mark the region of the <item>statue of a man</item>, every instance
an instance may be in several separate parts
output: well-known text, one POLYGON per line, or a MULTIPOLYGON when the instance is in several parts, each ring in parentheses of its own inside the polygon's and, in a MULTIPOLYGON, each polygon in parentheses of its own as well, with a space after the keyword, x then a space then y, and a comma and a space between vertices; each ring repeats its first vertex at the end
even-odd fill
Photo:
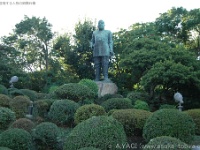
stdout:
POLYGON ((92 42, 93 55, 95 72, 95 81, 99 81, 100 80, 101 70, 104 77, 104 82, 110 82, 110 78, 109 80, 108 75, 109 61, 110 57, 114 55, 113 48, 113 44, 112 35, 111 31, 107 30, 104 30, 105 25, 103 20, 99 20, 98 23, 98 30, 94 31, 93 33, 91 42, 92 42))

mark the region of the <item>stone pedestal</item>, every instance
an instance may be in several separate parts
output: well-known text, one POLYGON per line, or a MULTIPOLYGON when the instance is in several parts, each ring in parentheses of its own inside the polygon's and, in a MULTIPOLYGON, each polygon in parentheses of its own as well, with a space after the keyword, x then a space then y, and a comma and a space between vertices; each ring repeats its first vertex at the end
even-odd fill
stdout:
POLYGON ((97 81, 96 84, 97 84, 99 89, 98 92, 98 97, 101 97, 107 94, 116 94, 118 92, 118 88, 115 83, 113 83, 107 82, 109 83, 101 81, 97 81))

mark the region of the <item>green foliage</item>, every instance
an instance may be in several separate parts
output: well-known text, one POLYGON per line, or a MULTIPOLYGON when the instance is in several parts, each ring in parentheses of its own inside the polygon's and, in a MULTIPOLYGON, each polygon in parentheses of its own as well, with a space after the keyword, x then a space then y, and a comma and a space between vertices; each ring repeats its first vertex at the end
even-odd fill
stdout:
POLYGON ((113 109, 122 109, 133 108, 133 106, 130 99, 126 98, 113 98, 109 99, 101 104, 105 109, 106 111, 107 112, 113 109))
POLYGON ((76 102, 70 100, 64 99, 66 100, 58 100, 56 101, 52 104, 48 113, 48 117, 55 123, 58 125, 71 124, 73 123, 74 119, 74 115, 79 106, 76 102))
POLYGON ((162 136, 158 137, 151 139, 149 143, 148 143, 144 146, 143 150, 158 150, 162 149, 171 150, 184 150, 182 149, 187 150, 191 150, 190 146, 178 139, 173 137, 167 136, 162 136))
POLYGON ((0 131, 3 130, 7 129, 11 123, 15 121, 16 119, 15 113, 11 110, 9 108, 1 107, 0 108, 0 115, 1 113, 0 118, 0 131))
POLYGON ((28 98, 32 101, 35 101, 37 98, 37 92, 32 90, 26 89, 20 89, 20 90, 23 94, 24 95, 28 97, 30 97, 28 98))
POLYGON ((0 147, 0 150, 12 150, 6 147, 0 147))
POLYGON ((47 100, 37 100, 36 102, 35 100, 33 104, 34 106, 33 110, 34 108, 34 114, 35 116, 39 116, 43 118, 47 117, 47 114, 50 108, 51 104, 50 105, 45 101, 47 100))
POLYGON ((78 149, 84 147, 93 147, 101 149, 110 149, 114 150, 117 149, 115 145, 120 144, 126 143, 126 136, 122 125, 116 120, 112 117, 104 116, 93 116, 93 117, 86 120, 80 123, 71 131, 64 144, 64 150, 73 150, 78 149))
POLYGON ((53 85, 49 87, 48 91, 49 93, 53 93, 59 86, 57 85, 53 85))
POLYGON ((10 88, 9 90, 9 94, 12 98, 16 96, 24 96, 23 92, 19 89, 15 88, 10 88))
POLYGON ((78 149, 79 150, 101 150, 99 148, 89 147, 86 147, 78 149))
POLYGON ((26 118, 20 118, 18 119, 11 124, 10 127, 11 128, 17 128, 25 130, 29 132, 30 133, 32 129, 33 129, 35 125, 34 122, 33 122, 30 120, 26 118))
POLYGON ((136 100, 134 106, 135 109, 140 109, 149 111, 150 109, 147 102, 140 100, 136 100))
POLYGON ((176 106, 174 105, 167 104, 163 104, 158 108, 161 109, 176 109, 176 106))
POLYGON ((145 123, 148 118, 152 113, 148 111, 144 110, 132 109, 122 109, 118 110, 115 110, 112 114, 113 117, 117 120, 123 125, 127 136, 134 136, 132 135, 140 136, 142 135, 142 131, 145 123))
POLYGON ((131 91, 133 92, 129 92, 126 97, 130 99, 131 100, 133 105, 134 105, 136 100, 141 100, 146 101, 150 98, 149 97, 148 93, 144 92, 136 91, 131 91))
POLYGON ((8 91, 6 87, 5 86, 0 84, 0 94, 3 94, 8 95, 8 91))
POLYGON ((95 99, 95 103, 100 105, 100 104, 109 99, 114 98, 123 98, 123 96, 119 94, 105 94, 104 96, 100 97, 97 99, 95 99))
POLYGON ((190 116, 185 113, 178 111, 180 110, 170 109, 160 109, 152 114, 147 120, 144 127, 143 132, 143 137, 144 137, 146 141, 150 141, 150 139, 161 136, 169 136, 177 138, 184 142, 189 143, 192 141, 195 134, 195 124, 193 120, 190 116))
POLYGON ((24 96, 17 96, 13 98, 10 102, 10 106, 11 110, 13 110, 15 112, 16 116, 16 118, 24 118, 27 113, 28 115, 28 107, 30 106, 31 102, 29 98, 24 96))
POLYGON ((191 116, 196 126, 195 134, 196 133, 198 135, 200 135, 200 109, 192 109, 185 111, 189 116, 191 116))
POLYGON ((98 86, 93 80, 89 79, 82 79, 79 81, 79 85, 80 84, 84 85, 90 88, 95 94, 96 95, 98 95, 98 86))
POLYGON ((67 83, 69 84, 65 84, 59 87, 55 92, 55 94, 59 97, 57 98, 66 99, 74 100, 76 102, 86 99, 86 98, 91 99, 95 97, 95 95, 89 87, 76 83, 67 83))
POLYGON ((3 107, 9 107, 9 103, 11 100, 11 98, 6 95, 2 94, 0 94, 0 106, 3 107))
POLYGON ((58 149, 60 140, 59 142, 60 131, 58 127, 53 123, 49 122, 44 122, 42 123, 41 123, 35 127, 32 131, 32 135, 34 143, 38 150, 54 149, 58 149))
POLYGON ((30 133, 22 129, 12 128, 14 129, 9 129, 1 133, 0 138, 0 146, 8 147, 9 148, 15 150, 31 150, 32 148, 32 139, 30 133))
POLYGON ((94 104, 87 104, 89 105, 84 105, 80 107, 76 110, 76 112, 74 116, 74 120, 76 124, 77 124, 92 117, 93 116, 97 116, 104 115, 106 114, 105 110, 102 106, 94 104))

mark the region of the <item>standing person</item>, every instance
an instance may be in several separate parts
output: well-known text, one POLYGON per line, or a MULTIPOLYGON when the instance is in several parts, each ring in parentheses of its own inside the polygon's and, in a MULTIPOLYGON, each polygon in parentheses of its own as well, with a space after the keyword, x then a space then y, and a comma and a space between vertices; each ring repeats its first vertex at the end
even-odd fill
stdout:
POLYGON ((95 81, 99 81, 100 79, 101 74, 101 70, 104 77, 104 82, 110 82, 112 81, 108 78, 108 74, 109 62, 110 57, 114 55, 113 48, 113 44, 112 35, 111 31, 107 30, 104 30, 105 25, 103 20, 99 20, 98 23, 98 30, 94 31, 92 37, 92 44, 93 54, 95 73, 95 81))

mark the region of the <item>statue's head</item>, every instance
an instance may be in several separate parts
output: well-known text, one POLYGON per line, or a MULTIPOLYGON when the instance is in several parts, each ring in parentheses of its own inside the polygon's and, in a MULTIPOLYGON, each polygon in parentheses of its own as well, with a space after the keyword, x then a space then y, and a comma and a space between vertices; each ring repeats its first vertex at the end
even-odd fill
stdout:
POLYGON ((103 20, 99 20, 98 23, 98 29, 100 30, 104 30, 105 25, 103 20))

